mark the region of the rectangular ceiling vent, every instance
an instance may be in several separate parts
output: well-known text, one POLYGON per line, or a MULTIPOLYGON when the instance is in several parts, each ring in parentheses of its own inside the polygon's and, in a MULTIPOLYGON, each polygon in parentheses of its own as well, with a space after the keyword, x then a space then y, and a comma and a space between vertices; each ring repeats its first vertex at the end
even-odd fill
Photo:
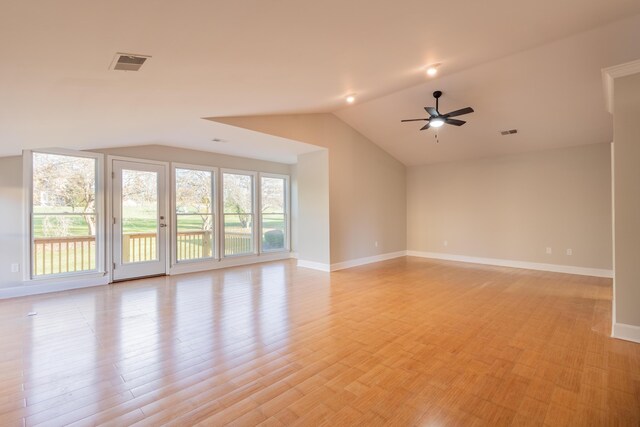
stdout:
POLYGON ((147 59, 152 57, 145 55, 132 54, 124 53, 116 53, 113 60, 110 68, 114 70, 133 71, 137 71, 140 69, 147 59))
POLYGON ((516 134, 518 132, 517 129, 513 129, 509 130, 501 131, 501 135, 506 136, 504 135, 516 134))

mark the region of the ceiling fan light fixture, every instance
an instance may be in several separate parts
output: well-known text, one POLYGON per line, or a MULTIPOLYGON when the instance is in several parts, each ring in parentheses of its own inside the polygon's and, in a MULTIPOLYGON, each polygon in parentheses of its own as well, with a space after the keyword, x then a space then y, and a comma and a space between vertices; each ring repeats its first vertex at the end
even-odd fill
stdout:
POLYGON ((429 123, 430 127, 434 127, 437 128, 443 126, 445 122, 445 120, 441 118, 434 118, 429 121, 429 123))
POLYGON ((452 118, 475 112, 472 107, 468 107, 456 110, 442 115, 439 111, 439 99, 442 95, 442 91, 436 91, 432 94, 436 101, 435 107, 429 106, 424 107, 424 109, 428 114, 427 118, 404 119, 400 122, 408 122, 427 121, 426 125, 419 129, 421 131, 426 130, 432 127, 435 128, 439 128, 445 124, 458 127, 464 125, 467 121, 452 118))

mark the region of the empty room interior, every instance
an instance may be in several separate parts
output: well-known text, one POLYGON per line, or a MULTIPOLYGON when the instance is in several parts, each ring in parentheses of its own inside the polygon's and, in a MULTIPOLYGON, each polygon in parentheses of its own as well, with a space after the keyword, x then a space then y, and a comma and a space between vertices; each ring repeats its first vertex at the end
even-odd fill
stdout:
POLYGON ((79 1, 0 0, 0 426, 194 426, 640 426, 640 3, 636 0, 451 1, 413 0, 79 1))

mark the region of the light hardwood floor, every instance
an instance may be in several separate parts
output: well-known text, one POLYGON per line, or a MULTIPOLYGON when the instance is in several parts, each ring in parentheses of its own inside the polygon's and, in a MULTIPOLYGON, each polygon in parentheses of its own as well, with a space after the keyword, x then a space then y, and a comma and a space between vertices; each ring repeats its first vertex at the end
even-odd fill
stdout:
POLYGON ((383 425, 640 425, 640 345, 610 338, 611 280, 410 258, 402 258, 329 274, 296 267, 292 260, 203 273, 148 279, 88 289, 0 301, 0 425, 192 425, 383 425))

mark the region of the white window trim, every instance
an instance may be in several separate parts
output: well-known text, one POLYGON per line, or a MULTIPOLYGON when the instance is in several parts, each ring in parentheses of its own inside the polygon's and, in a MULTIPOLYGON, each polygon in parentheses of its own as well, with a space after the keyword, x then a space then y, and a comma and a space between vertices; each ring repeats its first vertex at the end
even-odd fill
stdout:
POLYGON ((285 252, 290 252, 291 231, 290 220, 291 216, 290 201, 290 175, 261 172, 260 171, 258 179, 259 183, 258 185, 259 191, 259 204, 258 208, 259 216, 258 220, 259 226, 259 241, 258 243, 260 254, 267 254, 285 252), (284 208, 285 222, 285 246, 283 249, 263 250, 262 247, 262 177, 269 178, 283 179, 285 182, 285 204, 284 208))
POLYGON ((219 248, 220 260, 259 255, 260 251, 259 250, 260 246, 258 240, 258 232, 259 226, 256 225, 256 221, 258 206, 257 194, 259 189, 258 178, 258 172, 243 170, 222 168, 220 171, 219 199, 220 213, 219 248), (224 209, 224 173, 252 176, 252 206, 253 224, 252 228, 253 246, 253 251, 250 253, 231 255, 225 255, 225 251, 224 244, 225 240, 224 227, 225 214, 224 209))
POLYGON ((84 278, 103 277, 107 276, 105 258, 106 249, 104 191, 104 154, 98 153, 58 148, 46 148, 48 149, 23 150, 23 234, 27 240, 23 246, 23 284, 38 284, 59 283, 61 279, 68 280, 74 278, 84 278), (33 170, 33 153, 37 153, 89 158, 96 160, 96 214, 97 218, 96 227, 96 269, 89 271, 44 275, 40 277, 32 277, 32 262, 33 234, 32 226, 33 170))
POLYGON ((218 184, 219 179, 217 167, 182 163, 177 163, 171 162, 171 215, 172 220, 171 235, 171 267, 193 264, 217 264, 220 259, 220 247, 219 242, 220 238, 219 231, 219 218, 220 216, 218 206, 219 191, 218 184), (183 169, 204 171, 208 171, 212 173, 212 180, 213 201, 212 212, 214 217, 213 232, 214 230, 213 256, 210 258, 206 258, 178 261, 177 258, 177 214, 176 209, 177 205, 176 178, 176 169, 183 169))

